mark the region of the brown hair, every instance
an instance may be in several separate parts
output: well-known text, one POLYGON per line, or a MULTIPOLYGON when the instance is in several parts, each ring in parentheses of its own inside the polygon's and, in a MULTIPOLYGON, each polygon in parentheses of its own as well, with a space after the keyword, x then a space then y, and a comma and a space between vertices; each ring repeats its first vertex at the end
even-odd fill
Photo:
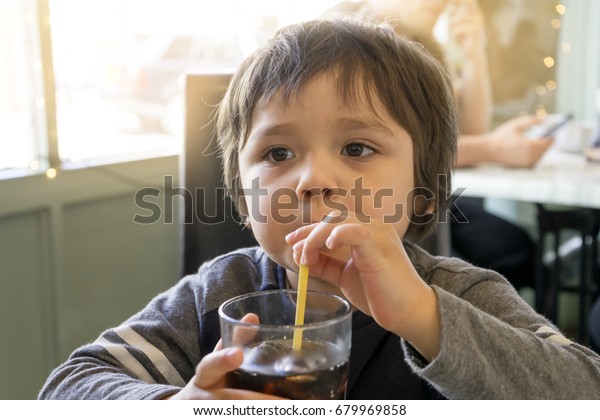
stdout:
POLYGON ((391 26, 374 24, 348 19, 332 19, 311 21, 291 25, 280 30, 268 44, 256 51, 244 61, 234 76, 217 112, 216 133, 223 161, 225 186, 242 213, 247 213, 240 198, 239 153, 249 134, 252 114, 257 107, 266 104, 279 92, 286 100, 297 93, 317 76, 329 72, 335 76, 338 91, 342 101, 355 101, 364 92, 370 101, 373 94, 377 95, 395 121, 407 131, 413 140, 414 159, 415 197, 427 197, 428 205, 422 200, 416 204, 406 236, 410 239, 420 239, 435 228, 437 211, 445 211, 451 191, 450 180, 456 152, 457 126, 456 107, 450 79, 443 66, 420 45, 396 34, 391 26), (434 214, 425 214, 425 208, 434 207, 434 214), (445 175, 444 182, 439 182, 440 175, 445 175))

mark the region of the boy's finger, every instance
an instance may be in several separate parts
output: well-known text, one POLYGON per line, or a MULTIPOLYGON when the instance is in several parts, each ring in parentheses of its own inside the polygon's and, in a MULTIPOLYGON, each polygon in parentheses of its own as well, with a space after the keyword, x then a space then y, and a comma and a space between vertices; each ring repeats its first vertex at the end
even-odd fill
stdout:
POLYGON ((196 386, 200 388, 207 389, 221 385, 223 378, 225 374, 238 368, 241 364, 243 360, 243 354, 241 349, 233 347, 228 348, 216 351, 207 355, 201 360, 196 369, 196 373, 194 381, 196 386))
POLYGON ((299 252, 300 248, 294 248, 294 252, 301 254, 301 263, 309 265, 314 264, 318 260, 320 252, 327 248, 327 240, 333 230, 338 226, 342 225, 347 222, 352 223, 357 223, 355 215, 346 212, 341 214, 338 212, 333 212, 325 218, 311 230, 310 234, 305 239, 301 249, 302 249, 301 253, 299 252))
MULTIPOLYGON (((239 325, 234 328, 232 339, 232 345, 244 345, 248 343, 255 337, 259 330, 256 327, 239 325)), ((257 315, 253 313, 248 313, 241 318, 241 322, 246 323, 258 325, 260 323, 259 319, 257 315)))
MULTIPOLYGON (((380 259, 380 250, 375 245, 370 234, 370 232, 360 225, 341 225, 332 231, 327 243, 330 248, 335 249, 344 245, 349 246, 354 250, 355 256, 368 260, 376 261, 380 259)), ((395 234, 394 230, 391 234, 395 234)), ((397 238, 392 237, 393 240, 397 238)))
POLYGON ((288 244, 292 245, 300 240, 305 239, 314 229, 318 224, 314 223, 315 224, 306 225, 302 226, 286 235, 285 240, 288 244))
POLYGON ((285 239, 288 244, 292 245, 303 239, 307 238, 314 230, 324 223, 327 224, 336 224, 344 222, 348 219, 350 215, 348 212, 332 211, 327 215, 319 222, 306 225, 302 226, 286 235, 285 239))
MULTIPOLYGON (((195 383, 198 387, 207 389, 219 385, 223 379, 223 376, 228 372, 236 369, 242 364, 243 356, 241 349, 234 347, 223 348, 222 340, 219 340, 213 352, 204 357, 197 366, 196 370, 195 383)), ((240 332, 238 331, 234 333, 234 340, 246 340, 240 342, 246 342, 252 338, 256 332, 252 331, 251 337, 248 330, 240 332)), ((250 313, 242 317, 241 321, 254 324, 258 324, 259 320, 256 314, 250 313)))
MULTIPOLYGON (((252 334, 247 334, 240 336, 238 332, 234 332, 233 343, 240 343, 245 344, 253 338, 255 334, 255 330, 252 330, 252 334)), ((242 317, 241 321, 247 323, 258 324, 260 323, 259 319, 257 315, 253 313, 248 313, 242 317)), ((223 350, 224 349, 222 339, 220 339, 216 345, 213 351, 223 350)))

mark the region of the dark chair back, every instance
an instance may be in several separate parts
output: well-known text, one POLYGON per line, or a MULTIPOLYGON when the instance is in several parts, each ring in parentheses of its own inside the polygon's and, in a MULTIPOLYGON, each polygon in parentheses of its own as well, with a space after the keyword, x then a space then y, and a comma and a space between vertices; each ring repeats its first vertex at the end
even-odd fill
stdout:
POLYGON ((240 225, 238 215, 234 208, 230 199, 226 197, 223 187, 221 160, 217 151, 213 119, 216 106, 222 98, 229 83, 231 73, 189 73, 186 78, 185 99, 185 137, 184 150, 181 162, 181 177, 184 190, 184 208, 182 216, 182 275, 194 273, 203 262, 214 257, 235 249, 256 244, 252 234, 240 225))
POLYGON ((600 297, 598 297, 594 303, 590 312, 589 327, 589 332, 591 339, 591 344, 595 351, 600 352, 600 297))

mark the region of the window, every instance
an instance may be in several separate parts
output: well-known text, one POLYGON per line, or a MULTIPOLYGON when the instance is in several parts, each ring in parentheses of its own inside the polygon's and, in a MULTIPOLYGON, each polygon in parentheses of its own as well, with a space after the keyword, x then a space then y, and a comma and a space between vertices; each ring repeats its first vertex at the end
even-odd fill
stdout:
POLYGON ((309 0, 286 2, 275 0, 226 0, 210 3, 194 0, 166 0, 149 2, 144 0, 26 0, 20 1, 0 0, 0 170, 10 168, 35 169, 72 162, 86 165, 105 160, 137 159, 152 154, 178 154, 182 144, 184 75, 189 68, 234 68, 248 54, 272 35, 277 28, 290 22, 317 16, 338 1, 309 0))
POLYGON ((45 126, 44 113, 45 102, 42 84, 42 65, 40 52, 36 3, 34 0, 14 1, 0 0, 0 169, 22 169, 38 165, 38 157, 44 153, 40 151, 40 136, 44 135, 45 126))

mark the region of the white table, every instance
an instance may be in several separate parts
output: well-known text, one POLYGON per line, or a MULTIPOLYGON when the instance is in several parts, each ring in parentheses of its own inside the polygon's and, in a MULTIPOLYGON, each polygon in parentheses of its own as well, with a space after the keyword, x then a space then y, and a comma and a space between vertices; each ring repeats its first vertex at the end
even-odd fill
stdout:
MULTIPOLYGON (((483 165, 471 168, 457 169, 453 177, 453 191, 464 187, 463 196, 487 198, 498 198, 549 205, 572 206, 576 208, 600 209, 600 163, 586 161, 585 155, 561 152, 551 148, 533 169, 506 168, 495 165, 483 165)), ((597 274, 599 270, 596 258, 596 241, 591 241, 591 251, 581 253, 582 262, 588 269, 580 274, 580 285, 598 281, 597 274)), ((560 266, 555 262, 553 273, 550 279, 542 279, 539 269, 536 290, 536 305, 539 309, 543 304, 544 289, 549 286, 551 290, 557 290, 561 287, 559 278, 560 266)), ((579 339, 587 343, 587 303, 579 307, 579 339)), ((590 300, 590 292, 580 292, 580 299, 590 300)), ((536 264, 541 268, 542 254, 538 252, 536 264)), ((556 314, 556 293, 550 311, 556 314)), ((590 210, 579 210, 579 212, 590 212, 590 210)), ((557 222, 560 230, 561 222, 557 222)), ((552 229, 543 232, 549 233, 552 229)), ((591 286, 585 286, 584 290, 591 286)), ((585 243, 582 238, 581 243, 585 243)))
POLYGON ((456 170, 453 177, 453 190, 464 188, 463 196, 490 198, 498 198, 544 204, 552 204, 593 208, 600 208, 600 163, 588 162, 582 154, 573 154, 550 149, 533 169, 506 168, 495 165, 482 165, 471 168, 461 168, 456 170))

